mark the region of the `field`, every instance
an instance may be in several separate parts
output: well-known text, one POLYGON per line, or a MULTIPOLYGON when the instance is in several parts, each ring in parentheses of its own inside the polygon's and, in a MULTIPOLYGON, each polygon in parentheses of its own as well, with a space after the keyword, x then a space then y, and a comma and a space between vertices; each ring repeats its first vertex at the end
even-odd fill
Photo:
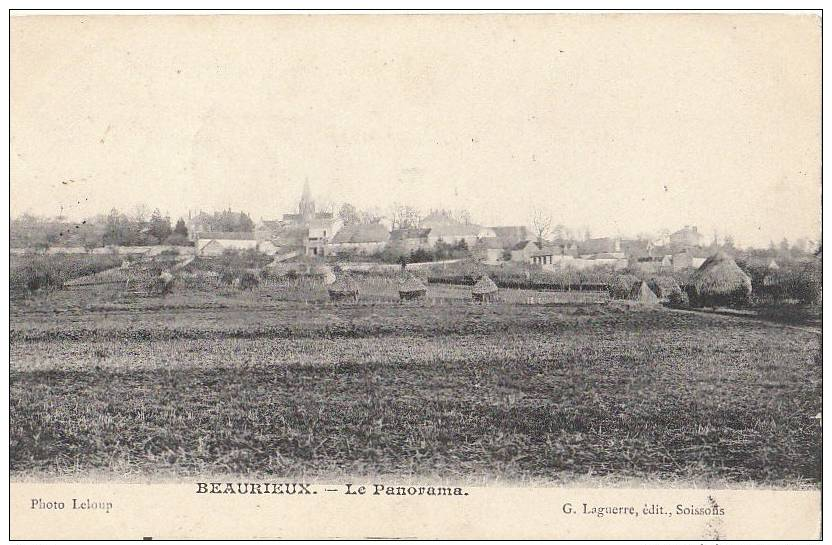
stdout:
MULTIPOLYGON (((372 475, 562 482, 585 478, 654 480, 763 486, 816 487, 821 477, 821 402, 820 332, 742 318, 616 304, 471 304, 458 286, 436 286, 435 301, 401 305, 385 300, 394 293, 379 285, 377 295, 358 305, 332 306, 319 297, 304 297, 284 285, 244 292, 184 288, 165 298, 122 299, 105 290, 68 290, 12 301, 10 341, 10 465, 14 478, 62 478, 104 473, 114 478, 199 475, 295 476, 372 475)), ((520 303, 530 295, 506 291, 520 303)))

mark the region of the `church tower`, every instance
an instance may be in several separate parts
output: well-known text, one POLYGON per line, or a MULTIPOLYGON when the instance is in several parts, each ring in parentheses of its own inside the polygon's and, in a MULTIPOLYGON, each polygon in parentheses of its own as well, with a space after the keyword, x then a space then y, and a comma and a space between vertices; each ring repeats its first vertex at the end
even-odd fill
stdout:
POLYGON ((315 215, 315 203, 312 198, 308 178, 305 181, 301 197, 298 208, 299 215, 306 221, 314 219, 315 215))

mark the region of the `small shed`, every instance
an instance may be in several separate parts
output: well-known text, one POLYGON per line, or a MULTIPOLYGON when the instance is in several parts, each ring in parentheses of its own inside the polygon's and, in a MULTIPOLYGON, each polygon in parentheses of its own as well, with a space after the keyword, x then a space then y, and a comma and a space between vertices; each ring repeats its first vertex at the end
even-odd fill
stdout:
POLYGON ((472 290, 472 296, 474 301, 487 302, 491 302, 496 300, 498 290, 497 286, 487 275, 483 275, 474 286, 472 290))

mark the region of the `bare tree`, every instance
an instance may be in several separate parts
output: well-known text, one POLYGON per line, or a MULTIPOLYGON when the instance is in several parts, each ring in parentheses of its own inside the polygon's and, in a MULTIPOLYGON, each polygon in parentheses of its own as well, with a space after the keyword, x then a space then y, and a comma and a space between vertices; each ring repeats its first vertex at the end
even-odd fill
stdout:
POLYGON ((379 223, 383 219, 384 215, 377 207, 371 207, 360 211, 359 215, 362 223, 371 224, 375 223, 379 223))
POLYGON ((323 213, 329 213, 334 215, 336 212, 336 203, 329 199, 323 198, 325 199, 319 199, 315 201, 316 208, 316 212, 323 213))
POLYGON ((472 216, 469 210, 465 209, 460 209, 453 212, 452 215, 453 219, 459 223, 466 225, 470 225, 473 223, 472 216))
POLYGON ((361 218, 359 210, 353 205, 349 203, 345 203, 340 207, 338 215, 342 222, 346 225, 356 224, 361 222, 361 218))
POLYGON ((398 203, 392 203, 390 210, 390 217, 393 229, 406 229, 418 227, 421 217, 420 211, 415 207, 398 203))
POLYGON ((143 222, 149 217, 151 212, 149 206, 144 203, 137 203, 131 210, 129 215, 130 219, 139 222, 143 222))
POLYGON ((553 221, 551 214, 539 208, 533 208, 531 221, 534 232, 537 236, 538 245, 542 247, 544 238, 548 235, 553 221))

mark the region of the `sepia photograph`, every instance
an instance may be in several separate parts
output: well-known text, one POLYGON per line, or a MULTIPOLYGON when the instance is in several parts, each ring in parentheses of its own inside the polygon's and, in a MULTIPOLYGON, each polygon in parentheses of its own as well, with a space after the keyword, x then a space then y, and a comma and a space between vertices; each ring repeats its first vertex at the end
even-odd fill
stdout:
POLYGON ((705 12, 64 12, 10 10, 9 441, 11 538, 23 539, 349 538, 474 539, 821 539, 822 437, 822 16, 819 11, 705 12))

